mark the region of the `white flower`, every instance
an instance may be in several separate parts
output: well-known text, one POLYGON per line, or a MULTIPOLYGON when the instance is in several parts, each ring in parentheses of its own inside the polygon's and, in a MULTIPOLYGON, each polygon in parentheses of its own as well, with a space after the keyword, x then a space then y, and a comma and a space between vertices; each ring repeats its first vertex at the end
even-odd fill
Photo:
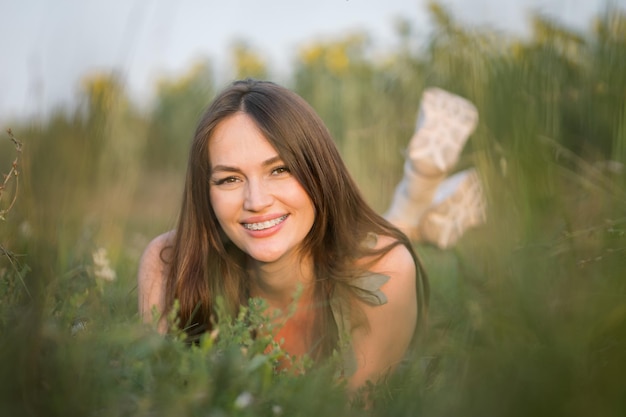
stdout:
POLYGON ((78 334, 78 333, 86 330, 87 328, 87 324, 86 320, 75 320, 71 327, 71 335, 74 336, 78 334))
POLYGON ((242 409, 248 407, 252 403, 254 399, 252 394, 248 391, 244 391, 237 397, 234 403, 235 408, 240 409, 242 409))
POLYGON ((107 281, 113 281, 116 279, 116 275, 115 271, 111 268, 109 260, 107 256, 107 252, 105 248, 99 248, 91 254, 92 256, 94 264, 94 273, 97 278, 107 281))
POLYGON ((282 415, 283 411, 283 408, 279 405, 274 405, 273 404, 272 409, 273 414, 277 416, 282 415))

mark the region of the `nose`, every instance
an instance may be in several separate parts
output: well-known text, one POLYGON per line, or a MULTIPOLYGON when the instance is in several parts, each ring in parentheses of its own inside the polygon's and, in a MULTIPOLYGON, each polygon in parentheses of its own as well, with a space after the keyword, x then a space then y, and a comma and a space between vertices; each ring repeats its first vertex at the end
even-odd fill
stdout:
POLYGON ((246 183, 244 201, 244 209, 253 212, 259 212, 273 203, 273 196, 268 187, 263 180, 251 179, 246 183))

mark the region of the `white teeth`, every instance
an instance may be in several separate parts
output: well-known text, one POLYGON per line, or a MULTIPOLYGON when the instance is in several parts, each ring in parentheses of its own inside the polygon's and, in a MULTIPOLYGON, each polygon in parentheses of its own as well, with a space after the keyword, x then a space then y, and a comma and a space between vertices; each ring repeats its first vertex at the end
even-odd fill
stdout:
POLYGON ((275 219, 263 222, 257 223, 243 223, 243 225, 246 229, 255 231, 262 230, 275 226, 284 221, 287 217, 287 215, 282 216, 275 219))

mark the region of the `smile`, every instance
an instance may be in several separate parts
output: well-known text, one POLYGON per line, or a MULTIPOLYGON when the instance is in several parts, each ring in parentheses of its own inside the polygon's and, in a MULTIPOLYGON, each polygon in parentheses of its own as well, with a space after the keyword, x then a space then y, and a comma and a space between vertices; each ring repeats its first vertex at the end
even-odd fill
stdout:
POLYGON ((289 215, 284 215, 275 219, 263 222, 257 223, 241 223, 246 229, 255 231, 264 230, 275 226, 283 222, 289 215))

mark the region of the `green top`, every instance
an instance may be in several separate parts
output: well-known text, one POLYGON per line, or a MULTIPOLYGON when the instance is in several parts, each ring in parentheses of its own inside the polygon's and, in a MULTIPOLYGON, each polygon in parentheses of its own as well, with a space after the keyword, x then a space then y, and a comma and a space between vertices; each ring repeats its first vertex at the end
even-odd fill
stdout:
MULTIPOLYGON (((339 345, 342 358, 344 376, 351 376, 357 369, 356 357, 350 341, 351 326, 350 315, 350 304, 345 296, 335 292, 331 298, 330 303, 333 317, 338 329, 339 345)), ((389 276, 376 273, 371 273, 353 280, 348 284, 359 299, 368 304, 374 306, 382 305, 387 303, 387 297, 380 289, 390 278, 389 276)))

